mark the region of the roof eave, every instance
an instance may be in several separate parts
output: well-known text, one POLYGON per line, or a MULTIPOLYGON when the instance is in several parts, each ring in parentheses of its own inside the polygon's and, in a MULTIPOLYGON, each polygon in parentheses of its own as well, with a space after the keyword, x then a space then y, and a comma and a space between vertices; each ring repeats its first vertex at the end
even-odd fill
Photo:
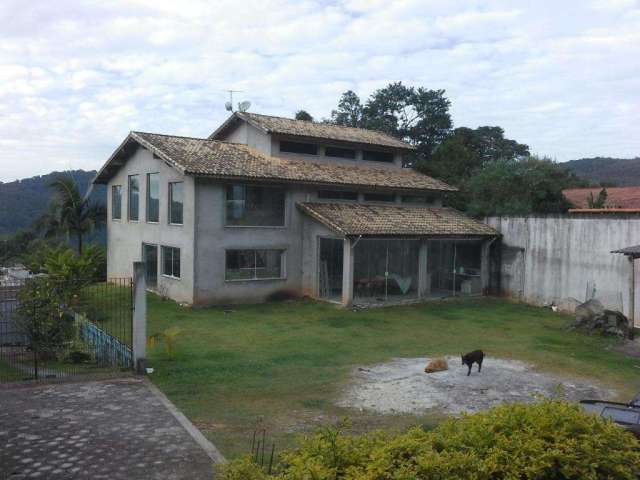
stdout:
POLYGON ((127 148, 134 143, 150 151, 170 166, 185 175, 184 169, 168 155, 140 136, 139 132, 131 131, 124 140, 111 155, 92 180, 92 184, 107 184, 115 172, 125 164, 127 159, 131 152, 127 152, 127 148))
POLYGON ((370 184, 338 183, 336 182, 323 182, 311 180, 297 179, 290 179, 274 177, 238 175, 231 175, 208 173, 187 170, 183 170, 184 175, 208 178, 213 178, 225 180, 234 180, 251 181, 261 183, 266 182, 273 183, 300 184, 327 187, 353 188, 361 190, 364 189, 399 192, 414 193, 431 193, 435 192, 439 193, 454 192, 458 191, 457 187, 441 188, 403 187, 385 186, 370 184))

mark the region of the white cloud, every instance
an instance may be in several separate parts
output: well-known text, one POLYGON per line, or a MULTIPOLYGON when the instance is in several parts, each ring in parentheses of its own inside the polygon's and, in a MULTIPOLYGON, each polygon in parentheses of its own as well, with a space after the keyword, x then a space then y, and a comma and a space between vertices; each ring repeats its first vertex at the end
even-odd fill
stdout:
POLYGON ((251 2, 194 0, 187 2, 140 0, 103 3, 90 0, 26 3, 13 0, 0 2, 0 137, 0 180, 4 181, 61 168, 98 168, 131 129, 206 136, 227 116, 223 107, 228 87, 244 91, 236 99, 251 99, 253 111, 289 115, 299 108, 305 108, 318 118, 327 117, 343 91, 351 88, 365 98, 374 90, 394 80, 430 88, 444 88, 452 102, 452 113, 456 126, 501 125, 510 137, 529 144, 533 150, 562 160, 594 155, 640 156, 640 140, 636 126, 640 113, 640 32, 640 6, 638 1, 615 0, 584 2, 509 2, 505 0, 439 1, 433 0, 257 1, 251 2))

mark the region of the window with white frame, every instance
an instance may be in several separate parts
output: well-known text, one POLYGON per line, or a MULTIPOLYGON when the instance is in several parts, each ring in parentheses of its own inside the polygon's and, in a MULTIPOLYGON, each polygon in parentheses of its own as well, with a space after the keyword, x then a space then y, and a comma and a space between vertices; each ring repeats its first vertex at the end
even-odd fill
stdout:
POLYGON ((113 185, 111 191, 111 197, 112 219, 120 220, 122 213, 122 185, 113 185))
POLYGON ((176 225, 183 225, 183 182, 171 182, 169 185, 169 223, 176 225))
POLYGON ((281 249, 238 249, 238 250, 226 250, 226 260, 225 277, 226 281, 245 280, 280 279, 285 278, 285 251, 281 249))
POLYGON ((171 277, 176 278, 180 278, 181 272, 180 249, 175 247, 162 246, 162 275, 171 277))

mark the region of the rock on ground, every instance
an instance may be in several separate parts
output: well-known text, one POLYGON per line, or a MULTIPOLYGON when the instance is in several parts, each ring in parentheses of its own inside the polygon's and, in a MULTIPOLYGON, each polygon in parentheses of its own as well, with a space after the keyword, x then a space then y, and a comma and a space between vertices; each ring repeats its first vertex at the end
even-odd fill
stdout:
POLYGON ((539 396, 560 397, 573 401, 590 398, 601 399, 614 397, 617 392, 583 380, 535 371, 531 365, 518 361, 485 357, 481 374, 476 370, 478 365, 474 365, 471 376, 467 377, 467 367, 461 365, 460 357, 447 357, 450 370, 428 374, 423 371, 428 358, 403 358, 365 368, 354 370, 354 379, 338 401, 338 406, 362 409, 385 414, 420 414, 432 410, 455 415, 466 411, 471 413, 487 409, 504 402, 532 402, 539 396))

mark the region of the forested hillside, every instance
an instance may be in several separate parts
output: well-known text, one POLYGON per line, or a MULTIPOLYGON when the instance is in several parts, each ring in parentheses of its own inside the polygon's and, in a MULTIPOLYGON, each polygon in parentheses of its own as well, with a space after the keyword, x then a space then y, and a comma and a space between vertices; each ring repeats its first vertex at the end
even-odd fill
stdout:
POLYGON ((561 164, 568 168, 578 176, 598 185, 609 186, 640 186, 640 157, 629 159, 625 159, 605 157, 595 157, 593 158, 585 158, 571 161, 561 164))
MULTIPOLYGON (((84 195, 92 179, 95 175, 96 171, 73 170, 64 172, 53 172, 49 174, 6 183, 0 182, 0 235, 11 234, 31 226, 36 219, 45 212, 49 204, 52 192, 49 186, 52 180, 61 175, 70 176, 75 180, 84 195)), ((104 186, 98 186, 93 190, 92 197, 96 202, 106 203, 106 195, 104 186)))

